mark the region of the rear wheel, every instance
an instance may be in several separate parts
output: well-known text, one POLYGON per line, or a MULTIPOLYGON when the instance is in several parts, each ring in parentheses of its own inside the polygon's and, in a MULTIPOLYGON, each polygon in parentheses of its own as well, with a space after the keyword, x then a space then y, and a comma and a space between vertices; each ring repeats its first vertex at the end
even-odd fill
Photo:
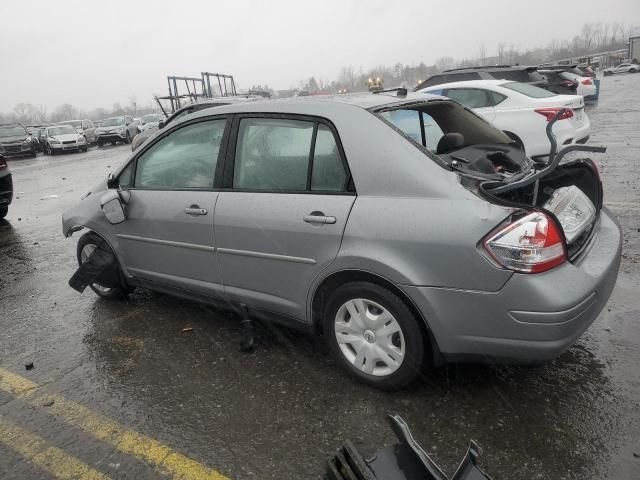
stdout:
POLYGON ((425 339, 419 321, 403 301, 396 294, 385 288, 369 282, 352 282, 344 285, 335 291, 329 298, 325 308, 323 322, 324 332, 330 349, 339 364, 357 380, 382 389, 400 389, 416 379, 422 369, 426 350, 425 339))
POLYGON ((632 68, 628 71, 630 71, 630 73, 635 73, 638 71, 634 68, 632 68))
MULTIPOLYGON (((77 256, 79 265, 87 261, 90 256, 98 247, 103 248, 110 248, 108 244, 99 236, 91 231, 81 236, 77 245, 77 256)), ((95 283, 88 286, 99 296, 108 299, 117 299, 124 298, 131 291, 127 288, 117 287, 114 288, 104 287, 95 283)))
POLYGON ((103 142, 102 140, 98 140, 97 143, 98 147, 102 147, 104 143, 103 142))

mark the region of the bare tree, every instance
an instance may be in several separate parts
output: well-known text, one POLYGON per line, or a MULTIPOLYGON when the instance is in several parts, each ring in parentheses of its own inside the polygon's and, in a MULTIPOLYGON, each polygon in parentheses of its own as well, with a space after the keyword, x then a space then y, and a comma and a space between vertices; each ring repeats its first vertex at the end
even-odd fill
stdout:
POLYGON ((454 66, 455 62, 454 58, 450 57, 441 57, 437 59, 435 63, 438 69, 441 71, 452 68, 454 66))
POLYGON ((589 51, 593 42, 594 28, 592 23, 585 23, 581 29, 582 41, 582 45, 585 51, 589 51))
POLYGON ((479 61, 481 65, 485 65, 486 59, 486 48, 484 43, 482 43, 479 47, 479 61))
POLYGON ((506 43, 504 42, 500 42, 497 47, 498 56, 499 64, 504 64, 505 62, 506 43))
POLYGON ((70 104, 66 103, 57 107, 53 112, 51 117, 52 121, 56 122, 68 120, 73 119, 78 117, 78 111, 75 107, 70 104))

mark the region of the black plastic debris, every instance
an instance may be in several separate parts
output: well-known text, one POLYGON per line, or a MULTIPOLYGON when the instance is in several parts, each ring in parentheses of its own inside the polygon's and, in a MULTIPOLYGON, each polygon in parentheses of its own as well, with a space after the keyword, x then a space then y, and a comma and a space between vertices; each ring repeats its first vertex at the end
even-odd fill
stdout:
POLYGON ((28 362, 30 363, 25 364, 25 368, 28 372, 28 370, 32 370, 34 367, 34 366, 33 362, 28 362))
POLYGON ((492 480, 476 464, 480 449, 476 443, 471 441, 465 456, 453 476, 449 479, 413 438, 408 426, 400 416, 388 416, 391 427, 400 442, 389 447, 378 450, 371 459, 366 460, 349 440, 340 448, 335 456, 328 461, 324 480, 492 480))
POLYGON ((78 292, 82 293, 87 286, 91 284, 97 284, 104 287, 111 288, 117 287, 121 284, 120 273, 117 259, 106 242, 100 241, 94 250, 85 262, 80 265, 69 281, 69 285, 78 292))

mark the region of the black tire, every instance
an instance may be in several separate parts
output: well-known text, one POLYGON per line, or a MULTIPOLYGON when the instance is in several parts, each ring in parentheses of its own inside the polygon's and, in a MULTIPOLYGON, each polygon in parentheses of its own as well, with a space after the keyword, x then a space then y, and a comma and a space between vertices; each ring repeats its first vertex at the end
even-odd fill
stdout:
POLYGON ((49 148, 49 155, 54 156, 55 156, 56 153, 55 150, 50 147, 49 148))
POLYGON ((102 147, 104 145, 102 141, 100 140, 97 141, 97 146, 100 147, 102 147))
MULTIPOLYGON (((101 246, 104 248, 110 248, 110 246, 98 235, 93 232, 88 232, 83 234, 78 241, 77 248, 77 258, 79 266, 82 262, 81 255, 84 248, 88 245, 101 246)), ((108 292, 102 291, 95 288, 93 284, 88 286, 100 297, 111 300, 118 299, 125 299, 132 289, 126 286, 122 287, 111 288, 108 292)))
POLYGON ((117 141, 111 141, 111 145, 114 146, 117 144, 117 141))
POLYGON ((631 73, 636 73, 637 71, 637 70, 633 68, 628 71, 631 73))
POLYGON ((395 390, 407 386, 419 376, 423 368, 427 348, 426 339, 418 319, 399 296, 386 288, 370 282, 360 281, 345 284, 334 291, 328 299, 325 305, 323 319, 323 329, 327 343, 337 363, 355 379, 363 383, 385 390, 395 390), (366 373, 354 366, 341 350, 336 338, 335 319, 341 307, 347 302, 354 299, 364 299, 375 302, 391 313, 399 326, 404 338, 405 354, 401 364, 394 372, 387 375, 375 375, 366 373))
POLYGON ((6 206, 0 206, 0 219, 1 219, 5 218, 8 213, 8 206, 4 205, 6 206))
POLYGON ((88 147, 83 147, 85 148, 81 148, 81 151, 85 153, 88 151, 88 147))
POLYGON ((132 139, 131 138, 129 131, 126 132, 125 140, 124 144, 131 144, 132 139))

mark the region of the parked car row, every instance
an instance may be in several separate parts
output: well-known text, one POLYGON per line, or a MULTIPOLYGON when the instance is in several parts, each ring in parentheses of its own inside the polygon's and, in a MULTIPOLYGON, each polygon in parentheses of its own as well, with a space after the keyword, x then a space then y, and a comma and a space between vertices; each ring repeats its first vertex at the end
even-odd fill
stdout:
POLYGON ((640 64, 636 63, 637 62, 629 62, 623 63, 615 67, 604 69, 602 73, 606 76, 617 74, 630 73, 636 73, 640 72, 640 64))

